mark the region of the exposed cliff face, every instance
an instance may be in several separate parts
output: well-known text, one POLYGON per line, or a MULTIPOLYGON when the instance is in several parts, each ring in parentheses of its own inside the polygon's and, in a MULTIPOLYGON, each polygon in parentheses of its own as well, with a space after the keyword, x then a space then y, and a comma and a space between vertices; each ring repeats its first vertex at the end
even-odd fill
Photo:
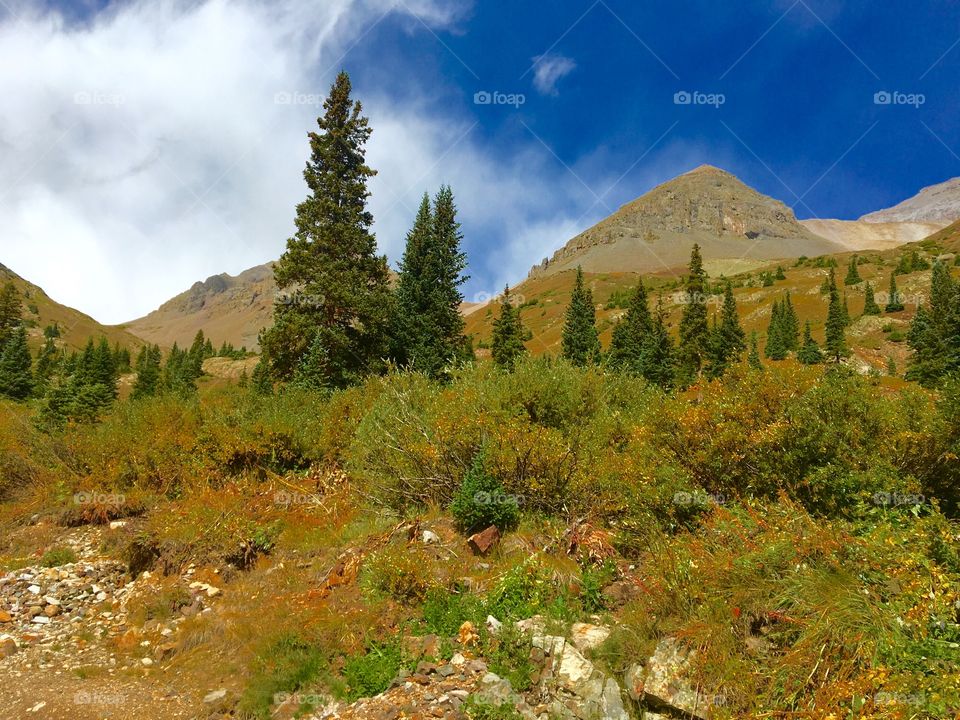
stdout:
POLYGON ((942 228, 960 219, 960 178, 954 178, 945 182, 924 188, 915 196, 898 204, 891 208, 864 215, 861 220, 870 223, 901 222, 923 222, 938 223, 942 228))
POLYGON ((227 341, 238 348, 245 346, 249 349, 256 349, 259 330, 271 324, 276 290, 271 263, 248 269, 236 276, 221 274, 196 283, 188 290, 173 298, 148 315, 123 325, 130 331, 146 340, 166 347, 176 342, 182 345, 190 343, 198 330, 202 330, 217 345, 227 341))
POLYGON ((692 245, 699 242, 706 260, 765 260, 825 254, 842 250, 836 243, 813 234, 799 224, 789 207, 748 187, 731 174, 712 166, 702 166, 654 189, 571 240, 552 257, 532 270, 532 276, 554 273, 580 264, 587 272, 610 272, 614 271, 655 272, 681 267, 687 262, 692 245))

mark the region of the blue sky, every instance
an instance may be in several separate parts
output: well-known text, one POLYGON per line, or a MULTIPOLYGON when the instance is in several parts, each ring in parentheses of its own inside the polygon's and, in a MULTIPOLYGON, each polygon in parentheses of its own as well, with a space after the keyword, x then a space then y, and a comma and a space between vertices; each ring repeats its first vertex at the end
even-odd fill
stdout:
POLYGON ((464 294, 475 301, 522 279, 534 263, 624 203, 700 163, 716 164, 794 208, 798 217, 851 218, 899 202, 927 186, 960 175, 960 130, 955 122, 960 90, 960 14, 955 3, 773 1, 641 3, 616 1, 488 2, 461 0, 87 0, 7 1, 8 11, 0 10, 0 58, 32 56, 26 71, 0 70, 0 91, 15 101, 0 112, 0 143, 14 154, 0 170, 0 213, 10 228, 0 247, 0 259, 62 300, 111 323, 141 315, 197 280, 221 271, 234 273, 278 256, 292 227, 293 207, 304 194, 301 173, 318 99, 341 67, 350 72, 375 128, 369 158, 381 173, 372 186, 378 242, 395 263, 421 193, 450 182, 460 203, 472 276, 464 294), (477 93, 497 93, 514 104, 477 103, 477 93), (692 103, 677 104, 676 93, 691 93, 692 103), (892 93, 889 105, 874 102, 880 92, 892 93))

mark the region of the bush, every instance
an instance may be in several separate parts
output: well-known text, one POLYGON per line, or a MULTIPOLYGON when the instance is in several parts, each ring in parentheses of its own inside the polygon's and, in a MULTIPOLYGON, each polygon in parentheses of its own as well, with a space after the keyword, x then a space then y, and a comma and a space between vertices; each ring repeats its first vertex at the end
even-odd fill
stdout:
POLYGON ((348 659, 343 667, 343 676, 346 683, 346 699, 351 702, 363 697, 372 697, 386 690, 399 672, 402 662, 402 655, 399 643, 381 644, 369 644, 366 654, 348 659))
POLYGON ((76 563, 79 560, 76 554, 71 548, 58 547, 51 549, 44 554, 40 561, 40 565, 47 568, 58 567, 63 565, 76 563))
POLYGON ((503 532, 515 528, 519 521, 519 505, 516 497, 506 494, 500 482, 495 478, 486 472, 483 452, 477 454, 452 502, 450 509, 459 530, 469 535, 494 525, 503 532))

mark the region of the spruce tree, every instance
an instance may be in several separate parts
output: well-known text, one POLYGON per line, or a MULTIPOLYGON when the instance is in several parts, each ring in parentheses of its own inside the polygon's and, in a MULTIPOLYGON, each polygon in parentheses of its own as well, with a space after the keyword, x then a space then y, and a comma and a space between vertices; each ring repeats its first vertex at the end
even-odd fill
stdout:
POLYGON ((842 295, 842 299, 841 308, 842 316, 845 327, 849 327, 852 323, 852 318, 849 309, 848 300, 845 291, 842 295))
POLYGON ((22 304, 21 295, 12 281, 7 281, 0 290, 0 348, 4 347, 16 329, 21 324, 22 304))
POLYGON ((626 312, 614 327, 609 355, 611 366, 639 376, 643 374, 643 353, 644 345, 652 328, 653 320, 650 312, 647 292, 641 279, 631 296, 626 312))
POLYGON ((895 279, 896 274, 894 272, 890 277, 890 282, 888 303, 885 308, 885 313, 890 313, 903 311, 905 307, 900 296, 895 279))
POLYGON ((162 353, 158 345, 142 347, 136 361, 135 368, 137 375, 133 388, 131 398, 136 399, 156 395, 160 389, 162 353))
POLYGON ((750 340, 750 344, 748 356, 748 363, 754 370, 763 370, 763 364, 760 355, 758 343, 758 335, 755 330, 751 331, 750 340))
POLYGON ((34 385, 35 393, 39 396, 45 394, 60 366, 62 357, 52 336, 47 338, 38 353, 34 373, 34 385))
POLYGON ((193 381, 199 378, 203 375, 202 363, 206 357, 206 351, 207 341, 202 330, 198 331, 188 352, 187 370, 192 376, 193 381))
POLYGON ((703 267, 703 261, 699 245, 695 243, 692 250, 686 289, 686 297, 679 328, 679 380, 682 385, 689 385, 697 379, 709 351, 710 335, 706 302, 706 287, 707 275, 703 267))
POLYGON ((513 370, 517 362, 526 352, 523 338, 524 331, 520 318, 520 309, 514 305, 510 296, 509 286, 507 286, 501 298, 499 316, 494 321, 491 353, 494 363, 499 367, 506 370, 513 370))
POLYGON ((851 259, 849 266, 847 275, 843 283, 848 286, 859 284, 862 280, 858 270, 858 258, 855 254, 851 259))
POLYGON ((318 333, 307 352, 298 365, 293 378, 292 384, 301 388, 317 391, 327 390, 330 375, 329 358, 326 348, 323 344, 322 335, 318 333))
POLYGON ((400 265, 397 292, 394 350, 394 358, 402 364, 407 364, 434 377, 440 377, 451 361, 468 359, 466 338, 463 333, 464 321, 459 307, 464 300, 459 288, 467 278, 462 274, 466 267, 466 258, 461 249, 462 235, 451 188, 443 186, 438 193, 432 210, 429 197, 425 194, 412 229, 408 234, 405 252, 400 265))
POLYGON ((598 363, 600 354, 600 345, 596 325, 596 311, 591 290, 584 286, 582 268, 578 266, 570 302, 567 308, 562 333, 562 342, 563 356, 578 368, 598 363))
POLYGON ((17 400, 25 400, 31 395, 34 384, 32 369, 32 358, 27 343, 26 329, 21 325, 14 330, 10 332, 0 354, 0 395, 17 400))
POLYGON ((261 357, 255 366, 250 379, 250 387, 252 394, 260 396, 269 396, 273 394, 273 384, 269 368, 261 357))
POLYGON ((772 360, 782 360, 786 358, 788 352, 786 342, 784 335, 784 315, 785 309, 780 301, 775 300, 771 312, 771 318, 768 329, 764 353, 765 357, 772 360))
POLYGON ((870 282, 868 281, 865 287, 865 303, 863 315, 868 316, 881 315, 881 309, 877 303, 876 303, 874 290, 870 282))
POLYGON ((886 365, 886 369, 887 375, 892 377, 896 377, 898 373, 896 362, 892 356, 888 356, 886 365))
POLYGON ((650 332, 647 336, 642 352, 642 374, 647 381, 664 389, 669 389, 673 386, 677 371, 676 366, 676 354, 673 341, 666 323, 667 314, 663 304, 662 294, 658 299, 656 310, 654 314, 650 332))
POLYGON ((775 280, 782 281, 787 279, 784 271, 783 267, 778 265, 776 271, 775 280))
POLYGON ((906 375, 907 379, 918 381, 927 386, 933 386, 946 375, 960 371, 960 283, 953 279, 947 266, 938 260, 934 263, 931 275, 931 289, 929 307, 919 306, 910 327, 908 342, 913 352, 906 375))
POLYGON ((311 156, 303 173, 310 193, 297 208, 295 236, 287 240, 287 249, 273 268, 278 290, 292 292, 308 301, 275 304, 273 327, 261 333, 262 354, 276 380, 289 380, 318 332, 330 358, 330 387, 342 387, 381 367, 387 353, 392 300, 386 258, 377 254, 375 239, 370 230, 374 218, 367 209, 368 180, 376 174, 365 162, 365 147, 371 132, 360 103, 352 101, 349 75, 340 72, 324 104, 324 114, 317 121, 319 132, 309 133, 311 156))
POLYGON ((832 362, 839 363, 847 352, 845 333, 846 324, 840 294, 837 287, 833 270, 830 270, 830 296, 826 327, 826 353, 832 362))
POLYGON ((808 320, 804 326, 803 343, 797 353, 797 359, 800 363, 808 365, 818 364, 822 362, 823 356, 819 346, 812 337, 810 323, 808 320))
POLYGON ((732 286, 728 280, 724 292, 724 299, 720 314, 720 322, 713 334, 713 346, 709 371, 710 376, 714 378, 719 377, 724 373, 727 367, 740 361, 742 354, 746 349, 746 337, 739 320, 736 301, 733 292, 732 286))

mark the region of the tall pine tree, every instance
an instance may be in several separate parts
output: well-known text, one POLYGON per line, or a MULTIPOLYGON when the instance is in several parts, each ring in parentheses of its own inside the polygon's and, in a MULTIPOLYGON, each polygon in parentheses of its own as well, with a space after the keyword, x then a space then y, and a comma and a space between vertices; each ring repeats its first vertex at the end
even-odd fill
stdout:
POLYGON ((896 273, 892 273, 890 277, 889 295, 887 304, 885 308, 885 313, 891 313, 903 311, 905 307, 899 292, 895 278, 896 273))
POLYGON ((826 353, 832 362, 839 363, 847 353, 845 333, 846 324, 840 294, 835 281, 834 270, 830 270, 830 283, 829 304, 826 325, 826 353))
POLYGON ((578 266, 570 302, 567 309, 562 334, 562 342, 563 356, 578 368, 599 362, 600 346, 596 325, 596 311, 591 290, 584 286, 582 269, 578 266))
POLYGON ((527 352, 524 343, 524 331, 521 321, 519 307, 515 306, 511 298, 508 285, 501 299, 500 306, 500 314, 493 324, 493 333, 491 350, 494 363, 502 369, 513 370, 517 362, 527 352))
POLYGON ((25 400, 31 395, 34 383, 32 371, 32 358, 27 343, 26 329, 21 325, 10 332, 0 354, 0 395, 17 400, 25 400))
POLYGON ((679 328, 679 380, 684 386, 693 383, 701 372, 703 364, 709 352, 710 334, 706 302, 706 287, 707 275, 703 267, 703 261, 699 245, 694 244, 691 254, 688 279, 686 285, 686 297, 679 328))
POLYGON ((720 320, 719 324, 713 333, 711 359, 710 357, 709 375, 714 378, 721 376, 730 365, 739 362, 746 347, 746 337, 740 322, 735 299, 731 283, 727 281, 724 292, 724 299, 720 314, 720 320))
POLYGON ((0 290, 0 349, 4 346, 16 329, 21 324, 22 304, 21 295, 11 280, 7 281, 0 290))
POLYGON ((874 290, 870 282, 868 281, 865 287, 865 303, 863 315, 868 316, 881 315, 881 310, 878 304, 876 303, 874 290))
POLYGON ((324 114, 317 120, 319 132, 309 133, 311 156, 303 173, 310 193, 297 208, 295 236, 287 240, 287 250, 273 267, 278 290, 294 293, 295 302, 275 304, 273 327, 261 333, 261 349, 275 378, 288 381, 318 333, 330 359, 329 385, 340 388, 381 367, 381 361, 387 354, 392 300, 386 258, 378 255, 371 227, 373 219, 367 208, 368 180, 376 174, 365 162, 365 146, 372 132, 359 102, 352 101, 350 76, 340 72, 324 104, 324 114))
POLYGON ((819 346, 812 337, 810 325, 810 321, 806 321, 804 330, 803 343, 797 353, 797 360, 803 364, 810 365, 822 363, 823 356, 819 346))
POLYGON ((862 280, 858 270, 858 258, 855 254, 851 259, 849 266, 847 275, 843 283, 848 286, 859 284, 862 280))
POLYGON ((931 275, 931 293, 928 307, 919 307, 911 325, 908 341, 913 352, 906 377, 918 381, 927 386, 933 386, 946 375, 960 371, 960 283, 952 278, 946 265, 939 260, 934 263, 931 275))
POLYGON ((627 311, 614 327, 609 354, 610 366, 638 376, 643 374, 644 345, 652 329, 653 320, 650 312, 647 292, 641 279, 630 298, 627 311))
POLYGON ((663 304, 662 294, 658 300, 651 327, 642 351, 642 374, 647 381, 664 389, 672 388, 676 377, 676 353, 673 341, 666 323, 667 314, 663 304))
POLYGON ((156 395, 160 389, 162 353, 158 345, 147 346, 142 347, 135 364, 135 368, 137 375, 133 388, 131 398, 137 399, 156 395))

